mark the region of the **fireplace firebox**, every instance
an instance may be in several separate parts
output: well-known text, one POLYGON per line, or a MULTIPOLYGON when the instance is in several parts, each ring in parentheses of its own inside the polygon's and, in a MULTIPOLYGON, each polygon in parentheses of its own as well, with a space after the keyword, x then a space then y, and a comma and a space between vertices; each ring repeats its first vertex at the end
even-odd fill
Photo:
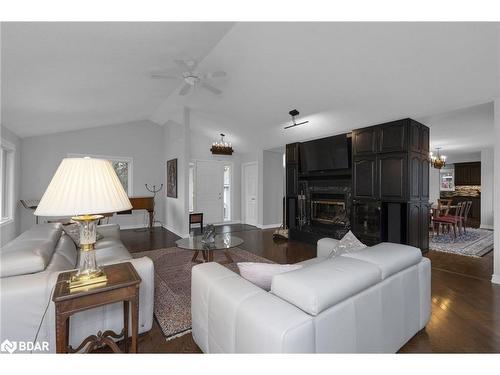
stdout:
POLYGON ((330 199, 320 198, 318 199, 312 199, 310 205, 311 203, 311 222, 314 223, 316 222, 324 224, 346 225, 348 219, 346 215, 346 205, 344 201, 339 199, 330 199))

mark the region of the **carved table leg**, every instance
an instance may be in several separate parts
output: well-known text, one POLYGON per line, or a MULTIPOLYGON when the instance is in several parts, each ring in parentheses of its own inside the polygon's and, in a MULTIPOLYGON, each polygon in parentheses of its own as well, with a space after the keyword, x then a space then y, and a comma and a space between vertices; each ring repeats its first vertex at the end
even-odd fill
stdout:
POLYGON ((67 353, 69 336, 69 316, 64 315, 57 312, 57 306, 56 308, 56 353, 67 353))
POLYGON ((124 327, 123 331, 124 335, 123 342, 123 352, 126 353, 128 352, 128 336, 129 316, 129 302, 124 300, 123 304, 124 314, 124 327))
POLYGON ((131 302, 131 307, 132 329, 132 333, 131 348, 130 352, 133 353, 137 353, 138 328, 139 302, 139 289, 137 286, 135 296, 131 302))

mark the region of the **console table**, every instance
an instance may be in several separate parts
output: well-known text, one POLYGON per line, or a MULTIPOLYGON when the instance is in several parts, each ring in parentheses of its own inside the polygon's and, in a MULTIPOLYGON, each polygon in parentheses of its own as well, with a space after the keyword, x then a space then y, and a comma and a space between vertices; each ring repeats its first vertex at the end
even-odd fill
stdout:
POLYGON ((97 286, 71 292, 69 288, 69 280, 76 271, 70 271, 59 274, 52 299, 55 304, 56 334, 56 353, 76 353, 82 350, 87 353, 102 345, 108 345, 112 351, 118 353, 122 352, 113 339, 123 339, 124 352, 128 352, 129 310, 131 314, 131 341, 130 352, 137 353, 139 294, 140 277, 130 262, 126 262, 102 267, 107 276, 107 282, 97 286), (124 327, 120 335, 111 330, 101 331, 84 339, 80 345, 74 349, 69 345, 70 317, 75 313, 117 302, 123 302, 124 327))

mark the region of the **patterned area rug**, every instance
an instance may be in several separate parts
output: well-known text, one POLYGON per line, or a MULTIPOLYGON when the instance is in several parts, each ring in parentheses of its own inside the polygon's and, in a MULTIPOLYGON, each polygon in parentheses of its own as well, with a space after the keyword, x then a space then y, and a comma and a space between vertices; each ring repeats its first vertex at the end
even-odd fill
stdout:
MULTIPOLYGON (((196 263, 190 262, 194 252, 179 249, 175 247, 164 249, 160 249, 140 252, 132 254, 134 258, 139 258, 145 256, 151 258, 154 264, 155 272, 155 283, 154 314, 167 340, 177 337, 190 332, 191 328, 191 269, 196 263)), ((235 263, 223 265, 233 271, 238 273, 237 262, 256 262, 273 263, 273 262, 242 249, 238 248, 228 250, 235 263)), ((222 261, 226 259, 222 252, 216 251, 214 254, 215 261, 222 261)))
POLYGON ((438 235, 430 236, 429 249, 433 250, 457 254, 466 256, 481 257, 493 249, 493 231, 491 230, 469 228, 465 234, 461 234, 455 239, 452 234, 447 233, 438 235))

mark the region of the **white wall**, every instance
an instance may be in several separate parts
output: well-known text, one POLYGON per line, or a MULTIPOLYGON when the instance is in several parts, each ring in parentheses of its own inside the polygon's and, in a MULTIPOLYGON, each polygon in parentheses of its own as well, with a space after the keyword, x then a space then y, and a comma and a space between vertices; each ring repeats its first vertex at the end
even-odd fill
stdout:
MULTIPOLYGON (((164 193, 165 201, 165 228, 182 237, 186 237, 189 235, 188 226, 189 202, 188 189, 190 150, 189 130, 190 116, 189 109, 185 108, 182 123, 177 123, 173 121, 168 121, 165 125, 165 139, 164 166, 168 160, 177 158, 177 167, 178 171, 177 182, 177 198, 166 197, 166 189, 164 193)), ((165 174, 165 187, 167 183, 165 174)))
POLYGON ((439 180, 440 172, 438 169, 434 168, 431 166, 429 169, 429 201, 432 202, 436 202, 438 201, 436 200, 440 198, 440 182, 439 180))
MULTIPOLYGON (((164 128, 146 120, 134 122, 68 132, 59 133, 22 139, 21 165, 22 169, 21 186, 21 198, 28 199, 41 198, 51 179, 62 159, 73 153, 128 157, 133 158, 133 196, 147 196, 152 195, 144 188, 146 183, 159 185, 164 181, 165 169, 164 158, 164 128)), ((148 222, 146 211, 135 211, 130 215, 117 215, 109 221, 119 223, 122 227, 145 226, 148 222)), ((35 223, 33 212, 23 209, 21 217, 21 232, 27 229, 35 223)), ((156 197, 157 218, 162 219, 164 205, 163 192, 156 197)))
POLYGON ((7 223, 1 226, 1 235, 0 244, 2 246, 17 236, 20 232, 20 216, 21 206, 19 201, 20 197, 19 196, 21 176, 21 155, 22 147, 20 138, 6 127, 2 125, 1 127, 1 132, 0 136, 7 141, 15 146, 14 163, 14 184, 13 188, 14 198, 13 197, 14 205, 13 215, 15 220, 11 223, 7 223))
MULTIPOLYGON (((494 101, 494 136, 495 140, 494 157, 494 196, 499 197, 500 195, 500 97, 494 101)), ((500 284, 500 199, 495 199, 494 204, 494 272, 492 278, 492 282, 500 284)))
POLYGON ((264 227, 273 226, 281 226, 283 219, 284 173, 283 162, 283 153, 265 150, 263 153, 263 197, 262 201, 263 205, 263 219, 262 223, 264 227))
POLYGON ((481 228, 489 229, 493 229, 493 216, 494 194, 494 148, 488 148, 481 151, 481 228))

